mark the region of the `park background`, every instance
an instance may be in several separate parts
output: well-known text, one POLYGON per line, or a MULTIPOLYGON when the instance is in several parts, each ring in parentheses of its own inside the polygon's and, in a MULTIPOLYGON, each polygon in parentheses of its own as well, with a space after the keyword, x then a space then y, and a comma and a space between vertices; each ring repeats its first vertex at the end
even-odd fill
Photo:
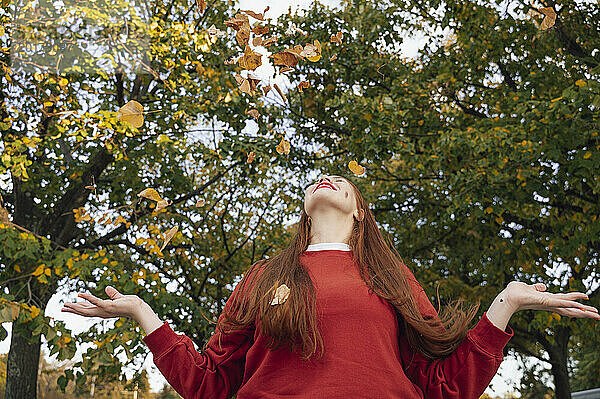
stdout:
MULTIPOLYGON (((445 301, 459 296, 482 301, 481 313, 508 281, 544 282, 554 291, 580 290, 590 294, 591 304, 597 307, 598 275, 598 105, 598 5, 591 2, 537 3, 515 2, 324 2, 227 2, 189 3, 172 1, 169 11, 154 9, 162 27, 131 17, 131 24, 151 26, 154 35, 126 37, 139 54, 152 53, 151 72, 134 65, 137 57, 120 47, 77 53, 72 46, 63 54, 80 59, 80 70, 42 71, 52 59, 34 54, 28 59, 6 46, 3 61, 3 178, 0 189, 12 222, 65 247, 62 257, 35 249, 29 255, 7 247, 0 261, 0 282, 23 276, 5 287, 7 301, 23 304, 17 320, 43 336, 44 354, 82 362, 60 380, 74 390, 74 381, 109 380, 147 370, 133 380, 158 392, 164 383, 130 322, 89 320, 59 312, 61 301, 73 300, 77 290, 90 290, 99 295, 107 282, 128 293, 142 293, 164 319, 202 344, 212 330, 201 314, 218 315, 227 295, 251 260, 271 255, 284 245, 300 212, 302 187, 323 172, 352 177, 371 204, 377 218, 433 299, 437 288, 445 301), (255 74, 283 88, 286 100, 277 93, 250 96, 242 92, 233 76, 243 68, 222 63, 243 50, 223 22, 242 8, 260 12, 269 5, 270 28, 282 36, 278 50, 320 39, 323 55, 317 62, 303 60, 292 72, 274 74, 273 61, 264 56, 255 74), (138 130, 117 121, 114 112, 134 98, 151 112, 138 130), (139 191, 151 186, 174 203, 159 213, 131 207, 139 191), (78 184, 87 186, 70 222, 50 207, 78 184), (35 315, 36 301, 11 296, 27 276, 36 277, 44 312, 35 315), (41 215, 20 215, 15 203, 18 191, 34 193, 41 215), (105 145, 105 169, 98 173, 86 168, 98 156, 99 142, 105 145), (163 253, 158 248, 164 232, 177 223, 181 229, 163 253), (74 231, 66 236, 43 226, 54 217, 74 231), (552 26, 543 27, 543 7, 553 7, 559 14, 552 26), (355 178, 347 164, 358 160, 367 172, 355 178), (213 23, 228 34, 214 38, 205 33, 213 23), (290 143, 290 153, 276 149, 283 139, 290 143), (345 32, 340 44, 329 40, 336 32, 345 32), (296 87, 301 80, 311 84, 301 92, 296 87), (120 349, 118 336, 132 338, 120 349), (22 103, 23 93, 39 101, 22 103), (259 118, 247 114, 250 109, 259 110, 259 118), (88 114, 65 114, 83 108, 88 114), (115 368, 112 355, 124 363, 115 368), (203 292, 191 288, 202 281, 203 292)), ((487 392, 490 396, 553 397, 556 378, 570 381, 569 391, 598 387, 598 355, 590 350, 598 340, 596 327, 590 321, 561 319, 557 314, 523 312, 510 321, 518 329, 501 368, 487 392)), ((9 30, 24 22, 5 12, 3 39, 18 37, 9 30)), ((107 6, 89 19, 98 24, 106 16, 128 16, 107 6)), ((63 22, 49 11, 46 29, 64 33, 63 22)), ((8 321, 0 352, 8 353, 12 328, 8 321)), ((6 240, 33 239, 4 232, 6 240)))

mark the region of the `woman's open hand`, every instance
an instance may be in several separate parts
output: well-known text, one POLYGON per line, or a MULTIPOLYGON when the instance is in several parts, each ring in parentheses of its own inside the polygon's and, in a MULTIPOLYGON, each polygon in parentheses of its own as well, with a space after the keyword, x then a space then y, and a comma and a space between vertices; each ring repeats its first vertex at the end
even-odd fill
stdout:
POLYGON ((76 303, 70 302, 66 302, 60 311, 73 313, 88 317, 99 317, 103 318, 126 317, 135 318, 136 313, 141 308, 144 301, 136 295, 124 295, 119 292, 112 286, 108 286, 104 289, 109 298, 105 300, 98 298, 91 294, 83 293, 77 294, 89 302, 80 302, 76 303))
POLYGON ((551 311, 567 317, 586 318, 592 318, 600 320, 600 316, 596 308, 575 301, 590 298, 584 293, 580 292, 558 293, 554 294, 545 291, 547 287, 542 283, 538 283, 530 285, 522 282, 512 281, 507 286, 504 291, 507 303, 516 311, 530 309, 551 311))

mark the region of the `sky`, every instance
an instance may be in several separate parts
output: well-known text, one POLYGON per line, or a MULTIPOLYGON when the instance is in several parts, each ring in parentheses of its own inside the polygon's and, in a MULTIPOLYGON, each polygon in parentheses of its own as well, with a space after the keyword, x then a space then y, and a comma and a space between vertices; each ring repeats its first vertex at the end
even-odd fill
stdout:
MULTIPOLYGON (((113 324, 114 320, 103 320, 99 318, 91 319, 68 313, 61 313, 62 302, 75 300, 77 293, 60 290, 49 301, 45 314, 58 320, 62 320, 74 335, 87 330, 96 323, 107 323, 107 326, 113 324)), ((507 357, 501 365, 499 371, 492 381, 491 386, 485 392, 493 396, 498 395, 502 396, 507 392, 512 392, 514 384, 519 380, 518 363, 515 359, 507 357)), ((313 2, 308 0, 271 1, 259 0, 240 0, 240 9, 247 9, 262 12, 267 6, 271 7, 265 16, 275 19, 280 15, 287 12, 290 7, 294 10, 308 7, 313 2)), ((406 37, 401 47, 403 57, 416 57, 419 51, 425 44, 425 35, 416 35, 418 36, 406 37)), ((158 391, 167 382, 154 365, 150 354, 146 359, 145 366, 148 368, 151 390, 158 391)), ((4 327, 9 331, 9 337, 0 343, 0 353, 7 353, 10 345, 10 323, 4 323, 4 327)), ((333 6, 338 6, 340 2, 336 0, 324 0, 323 3, 333 6)), ((81 353, 87 349, 91 343, 78 351, 75 358, 76 361, 81 359, 81 353)), ((44 344, 42 349, 48 358, 48 351, 44 344)), ((126 372, 127 378, 131 377, 131 372, 126 372)))

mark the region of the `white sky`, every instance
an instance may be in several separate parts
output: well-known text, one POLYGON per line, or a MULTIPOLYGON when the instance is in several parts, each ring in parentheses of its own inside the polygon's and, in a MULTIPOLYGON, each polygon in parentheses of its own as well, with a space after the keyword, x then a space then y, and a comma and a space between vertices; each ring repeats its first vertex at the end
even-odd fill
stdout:
MULTIPOLYGON (((115 320, 89 319, 73 314, 59 312, 62 307, 61 301, 70 301, 75 299, 76 293, 58 291, 49 302, 45 314, 65 322, 67 327, 72 330, 74 335, 87 330, 94 324, 101 322, 111 325, 115 320)), ((492 381, 491 387, 485 391, 493 396, 498 395, 502 396, 507 392, 513 391, 513 387, 520 377, 516 359, 508 357, 503 362, 498 373, 492 381)), ((240 0, 240 8, 261 12, 268 6, 271 6, 266 16, 274 19, 278 16, 287 12, 290 6, 293 11, 299 8, 307 8, 313 1, 305 0, 271 1, 261 0, 240 0)), ((404 56, 415 57, 425 41, 423 35, 410 37, 405 40, 401 47, 404 56)), ((150 379, 151 391, 157 391, 167 382, 153 364, 151 354, 146 361, 150 379)), ((10 345, 10 323, 4 323, 4 327, 9 331, 9 337, 0 343, 0 353, 7 353, 10 345)), ((337 6, 340 2, 336 0, 322 0, 323 3, 337 6)), ((90 344, 76 352, 76 360, 81 360, 81 354, 90 344)), ((46 355, 49 353, 44 343, 42 347, 46 355)), ((126 373, 128 378, 132 377, 131 373, 126 373)))

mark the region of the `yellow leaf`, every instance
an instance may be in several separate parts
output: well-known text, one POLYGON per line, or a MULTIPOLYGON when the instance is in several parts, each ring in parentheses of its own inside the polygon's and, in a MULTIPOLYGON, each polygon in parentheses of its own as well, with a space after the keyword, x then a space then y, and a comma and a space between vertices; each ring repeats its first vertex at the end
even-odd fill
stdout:
POLYGON ((67 343, 71 342, 71 340, 72 340, 70 336, 65 336, 64 338, 64 342, 67 343))
POLYGON ((162 201, 158 201, 156 206, 155 211, 157 212, 163 209, 172 204, 172 201, 160 200, 162 201))
POLYGON ((490 214, 494 211, 493 210, 491 207, 487 207, 484 211, 485 213, 490 214))
POLYGON ((556 16, 557 16, 555 12, 552 7, 543 7, 545 8, 540 8, 540 12, 545 16, 540 26, 540 29, 545 30, 551 27, 555 24, 556 16))
POLYGON ((156 190, 152 188, 146 188, 141 192, 136 195, 139 197, 146 198, 157 202, 162 201, 162 199, 156 190))
POLYGON ((280 154, 289 154, 290 150, 290 143, 283 138, 282 139, 281 141, 276 148, 276 151, 280 154))
POLYGON ((30 310, 32 318, 36 318, 39 314, 41 309, 35 306, 31 306, 30 310))
POLYGON ((47 276, 51 276, 51 269, 47 268, 44 270, 44 272, 47 276))
POLYGON ((33 273, 33 276, 38 276, 44 273, 45 264, 40 264, 35 270, 33 273))
POLYGON ((174 236, 177 232, 178 230, 178 226, 174 226, 165 234, 165 238, 163 243, 159 251, 161 251, 165 248, 168 243, 174 236))
POLYGON ((579 87, 581 87, 585 86, 586 82, 583 80, 578 80, 574 83, 579 87))
POLYGON ((592 152, 588 151, 584 154, 584 159, 589 159, 591 157, 591 153, 592 152))
POLYGON ((144 121, 143 113, 144 109, 142 105, 134 100, 129 101, 129 102, 119 109, 117 119, 130 123, 133 127, 138 128, 142 126, 144 121))
POLYGON ((21 270, 19 266, 18 265, 14 265, 14 270, 19 273, 20 271, 21 273, 21 270))
POLYGON ((103 264, 107 264, 109 262, 107 258, 106 257, 102 259, 101 263, 103 264))
POLYGON ((358 164, 357 161, 353 160, 348 163, 349 170, 350 169, 355 175, 359 176, 364 174, 366 170, 366 169, 358 164))
POLYGON ((68 84, 68 80, 65 78, 61 78, 58 82, 59 86, 62 88, 63 88, 68 84))

